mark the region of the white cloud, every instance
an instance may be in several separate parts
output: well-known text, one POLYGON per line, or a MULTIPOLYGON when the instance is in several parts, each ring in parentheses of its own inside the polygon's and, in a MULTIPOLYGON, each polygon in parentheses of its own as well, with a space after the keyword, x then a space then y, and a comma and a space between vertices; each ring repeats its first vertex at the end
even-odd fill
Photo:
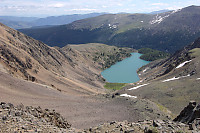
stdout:
POLYGON ((165 6, 169 4, 165 3, 153 3, 150 5, 155 6, 165 6))
POLYGON ((72 9, 69 11, 96 11, 97 9, 84 8, 80 9, 82 8, 78 9, 72 9))
POLYGON ((120 3, 116 4, 119 6, 123 6, 124 5, 120 3))
POLYGON ((107 8, 109 6, 103 5, 102 4, 102 8, 107 8))
POLYGON ((49 7, 60 8, 65 6, 65 4, 61 3, 57 3, 55 4, 50 4, 49 7))
POLYGON ((171 10, 175 10, 183 8, 184 7, 176 6, 169 6, 171 7, 166 7, 166 9, 171 10))
POLYGON ((0 15, 14 15, 21 16, 19 15, 28 16, 40 16, 41 14, 58 15, 71 14, 78 13, 83 14, 81 13, 101 12, 105 12, 116 13, 120 12, 137 13, 141 13, 154 11, 158 10, 167 9, 173 10, 182 8, 193 4, 194 5, 200 5, 200 0, 180 0, 174 1, 170 0, 166 2, 163 0, 160 2, 153 2, 149 0, 142 1, 140 0, 0 0, 0 15))

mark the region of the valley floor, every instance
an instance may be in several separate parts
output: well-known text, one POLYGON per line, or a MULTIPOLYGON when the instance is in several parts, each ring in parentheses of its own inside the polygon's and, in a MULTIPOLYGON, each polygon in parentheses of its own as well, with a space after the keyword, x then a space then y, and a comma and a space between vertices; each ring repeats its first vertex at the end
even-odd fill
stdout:
POLYGON ((145 110, 144 109, 145 106, 151 106, 149 101, 142 101, 135 99, 128 99, 119 97, 113 98, 108 95, 77 95, 64 93, 57 90, 48 86, 42 85, 27 81, 15 78, 6 73, 0 72, 0 101, 8 103, 13 103, 14 105, 18 105, 21 103, 28 106, 33 106, 35 107, 40 106, 44 108, 54 109, 67 119, 72 125, 72 127, 81 128, 88 128, 92 126, 95 126, 102 123, 113 121, 121 121, 126 120, 131 121, 136 121, 141 118, 150 117, 158 117, 150 115, 152 114, 145 115, 145 112, 140 112, 145 110))

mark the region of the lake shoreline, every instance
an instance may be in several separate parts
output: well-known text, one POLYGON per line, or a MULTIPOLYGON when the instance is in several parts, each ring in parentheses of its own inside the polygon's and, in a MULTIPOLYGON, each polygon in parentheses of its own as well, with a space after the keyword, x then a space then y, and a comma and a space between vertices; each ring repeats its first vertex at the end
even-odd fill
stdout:
POLYGON ((137 75, 137 70, 143 66, 151 62, 140 59, 141 54, 137 52, 133 52, 130 57, 126 58, 125 59, 121 61, 116 63, 109 68, 101 72, 102 77, 107 81, 105 82, 114 83, 134 83, 139 81, 140 79, 138 73, 137 75))

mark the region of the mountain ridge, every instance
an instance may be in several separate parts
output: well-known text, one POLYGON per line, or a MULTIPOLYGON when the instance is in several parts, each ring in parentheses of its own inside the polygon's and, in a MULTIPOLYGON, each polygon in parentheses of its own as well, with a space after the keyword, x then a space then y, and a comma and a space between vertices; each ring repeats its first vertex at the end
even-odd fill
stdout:
POLYGON ((20 31, 46 43, 51 46, 57 46, 62 47, 68 44, 93 43, 95 42, 118 46, 129 47, 137 49, 144 47, 151 48, 167 52, 172 53, 190 43, 198 37, 200 36, 200 32, 197 27, 200 27, 199 23, 199 12, 200 8, 197 6, 190 6, 179 10, 173 11, 157 14, 107 14, 92 18, 81 20, 76 21, 71 24, 48 28, 28 29, 20 30, 20 31))
POLYGON ((28 28, 42 27, 51 26, 66 24, 70 23, 74 21, 87 18, 94 17, 104 14, 106 13, 90 13, 88 14, 77 14, 67 15, 55 16, 51 16, 43 18, 33 17, 24 17, 6 16, 0 16, 0 22, 3 23, 8 26, 15 29, 28 28))

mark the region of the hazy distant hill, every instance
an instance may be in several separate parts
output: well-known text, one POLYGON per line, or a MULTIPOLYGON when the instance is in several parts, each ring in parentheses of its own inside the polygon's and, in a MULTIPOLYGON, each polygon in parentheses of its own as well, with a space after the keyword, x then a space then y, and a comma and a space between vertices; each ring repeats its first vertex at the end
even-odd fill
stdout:
POLYGON ((125 31, 129 30, 129 28, 132 28, 140 26, 144 26, 148 25, 148 23, 152 18, 153 15, 141 14, 106 14, 100 16, 76 21, 67 25, 56 26, 48 28, 27 29, 21 30, 19 31, 21 31, 50 45, 51 46, 56 45, 61 47, 64 46, 69 43, 73 44, 73 43, 77 44, 77 43, 98 42, 107 42, 111 36, 113 36, 125 31), (140 21, 144 21, 143 23, 140 21))
POLYGON ((158 14, 168 12, 173 10, 169 10, 165 9, 167 10, 162 10, 150 12, 150 14, 158 14))
POLYGON ((89 14, 78 14, 68 15, 56 16, 52 16, 44 18, 41 18, 36 20, 32 22, 34 26, 50 25, 61 25, 70 23, 74 21, 87 18, 94 17, 104 14, 106 13, 91 13, 89 14))
POLYGON ((132 47, 138 49, 138 48, 147 47, 169 52, 174 52, 179 49, 191 42, 200 36, 200 6, 191 6, 179 10, 173 11, 157 14, 107 14, 92 18, 81 20, 76 21, 70 24, 66 25, 59 26, 47 28, 29 29, 19 30, 24 33, 44 42, 51 46, 59 46, 61 47, 67 44, 88 43, 96 42, 110 44, 108 45, 125 46, 132 47))
POLYGON ((5 24, 16 29, 24 27, 22 28, 30 28, 31 23, 29 22, 22 21, 18 21, 8 20, 0 18, 0 22, 5 24))
POLYGON ((61 25, 70 23, 74 21, 87 18, 94 17, 104 14, 106 13, 91 13, 89 14, 78 14, 68 15, 56 16, 52 16, 44 18, 30 17, 24 17, 6 16, 0 16, 0 22, 3 23, 8 26, 12 28, 18 29, 25 28, 38 27, 46 27, 48 25, 61 25))

